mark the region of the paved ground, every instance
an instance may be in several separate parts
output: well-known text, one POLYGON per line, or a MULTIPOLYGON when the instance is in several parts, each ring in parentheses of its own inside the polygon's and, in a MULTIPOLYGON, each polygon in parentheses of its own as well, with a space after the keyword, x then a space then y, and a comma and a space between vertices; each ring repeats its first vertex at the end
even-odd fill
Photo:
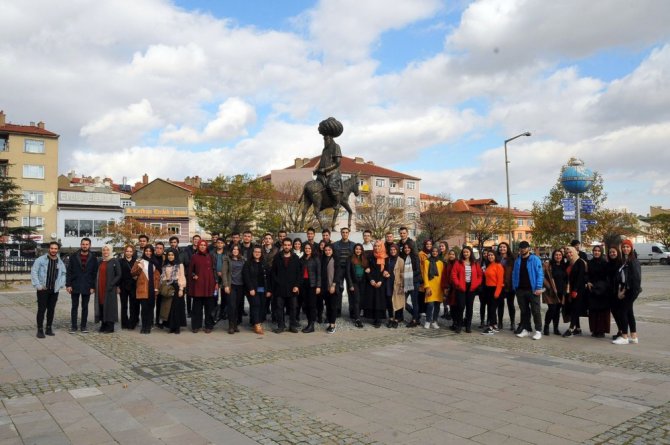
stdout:
POLYGON ((57 314, 57 336, 35 339, 34 318, 35 310, 34 293, 25 287, 0 294, 0 444, 163 444, 294 444, 367 444, 371 443, 474 444, 573 444, 670 444, 670 266, 643 267, 643 292, 636 306, 640 338, 639 345, 615 346, 608 341, 585 336, 566 339, 550 336, 538 341, 515 338, 508 330, 490 338, 475 333, 456 336, 447 330, 354 328, 345 321, 335 334, 267 334, 262 338, 247 330, 231 337, 219 327, 210 335, 185 332, 178 336, 155 330, 148 336, 126 331, 110 334, 67 334, 69 307, 68 294, 61 293, 57 314))

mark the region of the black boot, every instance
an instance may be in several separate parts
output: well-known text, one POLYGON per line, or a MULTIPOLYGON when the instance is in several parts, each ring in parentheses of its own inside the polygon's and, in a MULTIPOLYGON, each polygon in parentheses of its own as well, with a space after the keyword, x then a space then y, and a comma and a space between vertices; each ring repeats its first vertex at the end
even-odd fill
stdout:
POLYGON ((302 332, 305 333, 312 333, 315 331, 314 326, 314 322, 312 321, 310 321, 306 327, 302 329, 302 332))
POLYGON ((548 336, 550 332, 549 329, 549 325, 548 324, 544 325, 543 335, 548 336))
POLYGON ((50 336, 54 336, 55 335, 53 331, 51 326, 47 326, 46 329, 46 335, 50 336))
POLYGON ((38 330, 36 336, 36 337, 41 339, 45 338, 45 336, 43 328, 38 328, 38 330))

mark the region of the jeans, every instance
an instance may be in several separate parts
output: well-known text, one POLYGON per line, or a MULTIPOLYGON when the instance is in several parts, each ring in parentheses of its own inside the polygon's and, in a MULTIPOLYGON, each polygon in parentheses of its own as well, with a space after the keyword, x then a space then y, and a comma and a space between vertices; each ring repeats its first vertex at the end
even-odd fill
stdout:
POLYGON ((72 300, 71 313, 71 326, 73 330, 76 330, 78 325, 77 322, 78 316, 79 300, 81 296, 81 324, 80 326, 82 330, 86 328, 87 324, 88 309, 90 297, 90 294, 82 294, 72 293, 71 296, 72 300))
POLYGON ((430 302, 426 304, 426 323, 430 323, 434 322, 436 323, 439 317, 440 309, 440 302, 430 302))
MULTIPOLYGON (((227 302, 229 326, 236 326, 241 323, 242 316, 244 305, 244 287, 241 285, 231 285, 230 289, 230 293, 226 296, 227 302)), ((214 300, 214 304, 216 304, 216 300, 214 300)))
POLYGON ((418 291, 418 287, 419 283, 415 281, 414 285, 414 289, 411 291, 405 292, 405 297, 411 297, 411 307, 406 304, 405 309, 412 314, 412 320, 418 322, 420 318, 419 306, 419 302, 418 300, 419 296, 418 291))
POLYGON ((58 292, 55 292, 45 289, 37 291, 37 299, 38 307, 36 321, 38 329, 42 329, 44 320, 45 313, 46 313, 47 327, 51 327, 53 322, 55 312, 55 308, 58 298, 58 292))
POLYGON ((541 302, 541 297, 535 294, 530 290, 517 289, 516 293, 517 299, 521 313, 521 326, 528 331, 532 331, 530 318, 532 313, 535 331, 542 331, 541 302))
POLYGON ((261 317, 262 305, 264 305, 266 297, 264 292, 260 292, 256 291, 254 296, 247 295, 247 299, 249 303, 250 311, 250 324, 255 325, 263 322, 263 319, 261 317))

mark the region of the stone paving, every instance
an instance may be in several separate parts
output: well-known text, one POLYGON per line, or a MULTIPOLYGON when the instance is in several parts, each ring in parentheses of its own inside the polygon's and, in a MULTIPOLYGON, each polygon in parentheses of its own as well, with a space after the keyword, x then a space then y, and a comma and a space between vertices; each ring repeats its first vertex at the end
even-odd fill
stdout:
POLYGON ((476 333, 456 335, 442 326, 441 330, 356 328, 347 321, 339 322, 337 334, 267 334, 262 338, 243 328, 241 333, 230 337, 219 327, 210 335, 183 332, 179 337, 155 329, 149 337, 126 331, 110 334, 66 334, 70 300, 62 292, 57 310, 56 337, 38 340, 34 336, 35 297, 29 289, 0 295, 0 444, 118 443, 335 444, 404 443, 511 443, 670 444, 670 353, 667 342, 670 313, 670 273, 659 266, 643 268, 645 292, 636 305, 641 341, 639 345, 615 346, 605 339, 544 337, 540 342, 515 338, 508 330, 490 337, 476 333))

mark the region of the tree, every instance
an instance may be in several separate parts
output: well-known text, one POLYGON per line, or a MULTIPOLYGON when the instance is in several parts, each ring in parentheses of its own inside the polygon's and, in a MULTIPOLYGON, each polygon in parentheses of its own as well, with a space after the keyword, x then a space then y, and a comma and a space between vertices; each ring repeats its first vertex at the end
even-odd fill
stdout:
POLYGON ((275 233, 281 229, 291 232, 301 232, 305 231, 307 227, 317 227, 318 221, 313 212, 308 212, 305 222, 301 224, 301 215, 302 205, 298 202, 303 190, 303 184, 296 181, 289 181, 279 185, 275 190, 273 197, 270 201, 268 210, 261 218, 259 222, 259 228, 264 232, 275 233))
POLYGON ((592 215, 592 219, 596 220, 597 224, 589 226, 585 234, 587 238, 601 240, 607 247, 619 244, 623 236, 629 237, 639 234, 638 221, 634 214, 617 210, 605 209, 601 209, 592 215))
POLYGON ((113 221, 107 224, 102 230, 102 236, 98 237, 105 240, 109 243, 116 246, 133 245, 135 244, 139 235, 144 234, 148 236, 150 240, 163 239, 167 238, 170 234, 166 230, 150 226, 131 217, 126 217, 119 221, 113 221))
POLYGON ((491 240, 494 236, 510 232, 514 223, 513 217, 509 216, 505 209, 491 206, 485 206, 484 211, 472 214, 470 218, 468 231, 471 238, 477 239, 477 248, 482 249, 487 241, 491 240))
POLYGON ((364 203, 357 205, 356 209, 357 227, 360 231, 370 230, 374 238, 379 239, 383 239, 385 234, 390 231, 393 232, 406 224, 404 208, 395 204, 394 201, 385 196, 373 194, 364 203))
MULTIPOLYGON (((567 245, 572 239, 576 238, 576 221, 563 221, 563 210, 561 204, 562 199, 574 199, 574 195, 566 191, 561 184, 561 176, 566 166, 563 166, 556 182, 542 202, 534 202, 532 210, 533 224, 532 236, 535 245, 558 246, 567 245)), ((582 194, 582 198, 591 199, 597 212, 605 202, 607 195, 604 191, 603 179, 599 172, 594 172, 594 181, 589 191, 582 194)), ((569 162, 575 159, 571 158, 569 162)))
POLYGON ((20 187, 14 182, 14 178, 4 175, 0 171, 0 221, 2 231, 3 241, 5 240, 9 233, 9 222, 18 220, 16 215, 23 204, 23 196, 19 193, 20 187))
POLYGON ((650 225, 650 233, 653 239, 656 240, 665 246, 665 247, 670 248, 670 214, 659 214, 649 219, 650 225))
POLYGON ((225 238, 236 232, 242 232, 246 230, 252 230, 270 209, 270 203, 273 198, 274 191, 271 183, 247 174, 241 175, 228 176, 220 175, 212 181, 208 187, 197 191, 194 198, 196 213, 200 226, 210 233, 219 233, 225 238))
POLYGON ((466 222, 467 218, 464 213, 454 211, 452 203, 448 203, 443 205, 439 205, 431 204, 429 208, 420 213, 420 226, 423 233, 423 238, 436 241, 440 240, 444 240, 464 231, 467 226, 466 222))

